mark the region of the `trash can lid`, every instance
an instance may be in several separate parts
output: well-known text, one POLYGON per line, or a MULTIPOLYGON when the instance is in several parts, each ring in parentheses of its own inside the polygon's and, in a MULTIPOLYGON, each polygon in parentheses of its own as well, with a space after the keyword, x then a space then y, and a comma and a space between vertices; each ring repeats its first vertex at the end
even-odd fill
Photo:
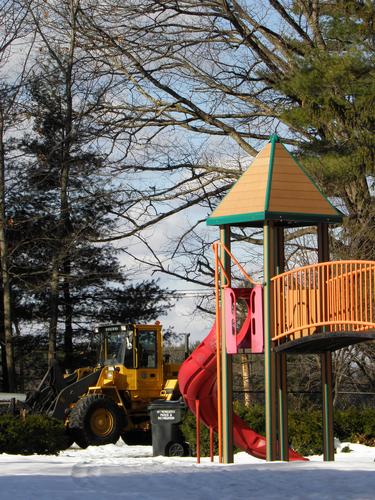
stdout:
POLYGON ((162 409, 164 410, 169 409, 182 409, 180 410, 186 409, 186 405, 182 399, 176 400, 167 400, 160 399, 152 401, 148 406, 149 411, 155 410, 162 409))

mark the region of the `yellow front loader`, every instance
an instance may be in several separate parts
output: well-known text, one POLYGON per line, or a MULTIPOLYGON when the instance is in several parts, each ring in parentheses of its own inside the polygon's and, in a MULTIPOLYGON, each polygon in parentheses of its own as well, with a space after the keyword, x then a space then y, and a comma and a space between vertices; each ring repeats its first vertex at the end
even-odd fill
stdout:
POLYGON ((101 338, 101 346, 99 364, 94 368, 80 368, 72 374, 63 376, 57 364, 48 371, 37 391, 26 400, 26 405, 34 412, 46 413, 53 417, 64 420, 68 432, 73 440, 83 448, 89 445, 100 445, 117 442, 120 436, 128 444, 145 444, 151 441, 150 422, 148 406, 152 401, 178 399, 180 395, 177 386, 178 365, 167 362, 163 354, 162 326, 157 322, 152 325, 105 325, 98 327, 97 332, 101 338))

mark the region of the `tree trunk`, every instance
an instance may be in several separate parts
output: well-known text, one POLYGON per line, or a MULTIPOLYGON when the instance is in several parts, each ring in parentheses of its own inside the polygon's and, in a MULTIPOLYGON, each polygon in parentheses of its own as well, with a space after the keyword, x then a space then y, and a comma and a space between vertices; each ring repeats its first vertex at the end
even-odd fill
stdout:
MULTIPOLYGON (((5 347, 5 343, 4 322, 0 320, 0 331, 1 353, 2 380, 1 390, 5 392, 9 392, 8 376, 7 365, 7 361, 5 347)), ((4 311, 3 313, 4 306, 3 293, 2 276, 0 272, 0 288, 1 292, 0 305, 0 318, 4 318, 4 311)))
POLYGON ((3 314, 4 336, 5 348, 6 366, 8 377, 8 390, 14 392, 16 387, 14 361, 11 316, 11 295, 9 269, 8 252, 8 248, 6 238, 6 221, 5 198, 5 165, 4 138, 4 122, 2 110, 0 108, 0 249, 1 271, 3 290, 3 314))
POLYGON ((241 357, 242 378, 243 380, 244 402, 244 403, 246 407, 250 407, 251 405, 250 386, 250 372, 249 359, 247 354, 242 354, 241 357))
POLYGON ((53 260, 50 287, 50 315, 49 332, 48 355, 48 364, 50 367, 52 363, 56 358, 57 331, 58 317, 58 310, 59 288, 59 276, 58 263, 57 258, 53 260))
MULTIPOLYGON (((4 308, 4 325, 5 347, 6 358, 8 377, 9 392, 16 392, 16 382, 14 360, 13 339, 11 317, 11 295, 8 268, 6 261, 7 259, 7 255, 3 253, 4 249, 2 242, 0 244, 0 249, 2 257, 3 294, 4 308)), ((0 228, 0 239, 2 239, 2 231, 0 228)))
POLYGON ((64 267, 63 271, 64 275, 63 291, 64 299, 64 312, 65 322, 64 345, 64 349, 65 357, 68 361, 73 350, 73 346, 72 342, 73 332, 72 324, 73 308, 70 290, 69 278, 71 270, 71 264, 69 259, 64 260, 64 267))
MULTIPOLYGON (((25 380, 24 357, 24 353, 20 343, 18 343, 19 348, 17 351, 17 355, 16 357, 17 363, 15 363, 16 368, 18 363, 18 368, 17 385, 18 389, 21 393, 25 393, 25 380)), ((15 334, 16 335, 12 338, 16 338, 16 347, 17 345, 17 340, 19 341, 21 336, 21 332, 18 319, 13 315, 13 323, 15 334)))
POLYGON ((72 240, 71 239, 73 230, 71 220, 69 197, 70 167, 71 157, 73 114, 73 98, 72 94, 74 58, 76 34, 76 18, 78 3, 70 1, 70 12, 71 30, 70 37, 69 58, 65 70, 65 93, 66 113, 64 121, 64 138, 62 142, 61 159, 60 184, 60 218, 65 254, 63 265, 64 280, 63 284, 65 324, 64 347, 65 356, 68 361, 73 350, 72 338, 73 334, 72 324, 73 310, 73 304, 71 299, 70 288, 71 260, 70 256, 72 240))
POLYGON ((375 214, 374 205, 369 188, 365 173, 359 173, 355 182, 347 183, 344 188, 346 197, 344 196, 350 216, 346 222, 345 226, 350 238, 350 247, 347 251, 349 255, 343 257, 371 260, 375 259, 375 214))
POLYGON ((5 347, 5 340, 4 333, 2 330, 0 340, 1 338, 1 356, 2 378, 2 383, 1 390, 5 392, 9 392, 8 372, 7 367, 7 361, 5 347))

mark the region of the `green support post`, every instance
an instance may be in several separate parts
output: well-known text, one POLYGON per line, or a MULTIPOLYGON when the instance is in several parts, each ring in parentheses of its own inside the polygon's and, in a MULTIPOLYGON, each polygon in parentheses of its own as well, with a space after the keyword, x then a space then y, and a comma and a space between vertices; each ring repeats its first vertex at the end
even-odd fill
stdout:
POLYGON ((289 461, 288 428, 288 416, 287 393, 287 360, 286 353, 277 353, 276 355, 277 379, 276 377, 277 389, 278 411, 278 427, 279 459, 283 461, 289 461))
POLYGON ((332 379, 332 357, 331 352, 325 352, 321 354, 321 365, 322 387, 322 401, 323 423, 323 457, 324 461, 334 461, 334 444, 333 421, 333 402, 332 379))
MULTIPOLYGON (((323 426, 323 455, 324 461, 334 461, 334 443, 333 420, 333 407, 332 356, 332 352, 325 352, 321 354, 321 373, 323 426)), ((325 262, 329 261, 329 245, 328 224, 324 223, 318 224, 318 258, 319 262, 325 262)))
POLYGON ((275 354, 272 350, 271 342, 273 322, 271 304, 271 279, 275 272, 274 248, 275 240, 275 229, 272 222, 266 221, 264 225, 264 359, 265 381, 265 405, 266 427, 266 455, 267 461, 273 461, 277 459, 276 452, 277 452, 276 441, 277 437, 276 432, 276 408, 275 385, 275 354))
MULTIPOLYGON (((287 353, 276 353, 276 385, 278 409, 278 456, 281 461, 289 461, 288 425, 288 406, 287 383, 287 353)), ((285 252, 284 229, 285 228, 278 226, 275 231, 275 235, 276 239, 274 260, 276 264, 276 274, 284 273, 285 267, 285 252)), ((275 317, 273 321, 277 321, 275 317)))
MULTIPOLYGON (((226 351, 225 311, 223 306, 224 304, 224 290, 223 285, 225 281, 224 274, 221 270, 221 322, 222 338, 221 362, 222 384, 222 420, 223 434, 222 438, 223 448, 223 463, 233 463, 234 459, 233 452, 233 415, 232 362, 232 358, 226 351)), ((220 241, 229 251, 231 246, 230 235, 230 226, 220 226, 220 241)), ((230 286, 231 274, 231 261, 230 257, 226 252, 222 250, 221 258, 230 286)))

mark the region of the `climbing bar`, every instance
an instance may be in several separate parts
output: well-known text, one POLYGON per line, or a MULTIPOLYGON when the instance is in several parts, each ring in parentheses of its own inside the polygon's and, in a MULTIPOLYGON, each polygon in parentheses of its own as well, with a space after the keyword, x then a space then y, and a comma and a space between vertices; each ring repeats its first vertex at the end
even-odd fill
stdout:
POLYGON ((219 256, 216 263, 216 258, 219 252, 214 248, 220 248, 230 257, 231 261, 235 263, 245 278, 253 285, 258 285, 262 283, 257 282, 245 271, 243 267, 226 246, 222 242, 216 241, 218 242, 213 243, 212 247, 214 251, 215 255, 215 268, 217 263, 223 271, 226 279, 226 282, 221 286, 225 287, 229 286, 229 279, 224 269, 223 264, 219 256))
MULTIPOLYGON (((218 443, 219 463, 222 463, 223 448, 222 431, 223 427, 222 422, 222 396, 221 373, 221 367, 220 363, 221 355, 221 329, 220 306, 220 289, 219 266, 220 259, 219 254, 219 245, 215 244, 214 243, 213 248, 215 260, 215 298, 216 304, 215 308, 216 314, 215 328, 216 344, 216 365, 217 387, 218 417, 218 443)), ((225 273, 224 268, 223 271, 225 273)))
POLYGON ((222 341, 222 320, 221 316, 222 308, 221 299, 222 301, 221 292, 224 289, 228 289, 231 283, 230 277, 228 275, 228 271, 225 267, 224 262, 225 255, 229 256, 232 262, 236 264, 245 278, 254 286, 258 285, 246 272, 242 266, 223 242, 219 241, 212 244, 215 261, 215 286, 216 308, 216 364, 217 386, 218 416, 218 442, 219 462, 223 463, 224 445, 224 429, 223 425, 224 421, 224 417, 222 408, 223 394, 223 379, 221 359, 222 349, 226 348, 222 341))

